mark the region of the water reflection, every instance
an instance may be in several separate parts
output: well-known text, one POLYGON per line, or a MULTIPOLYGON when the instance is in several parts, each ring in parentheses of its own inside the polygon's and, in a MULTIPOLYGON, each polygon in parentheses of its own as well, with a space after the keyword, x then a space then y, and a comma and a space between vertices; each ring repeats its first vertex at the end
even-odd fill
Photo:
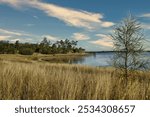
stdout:
POLYGON ((82 58, 77 59, 79 60, 73 61, 74 64, 79 64, 93 66, 110 66, 110 61, 113 56, 113 53, 91 53, 90 56, 86 56, 82 58))
POLYGON ((72 59, 70 63, 71 64, 80 64, 84 63, 85 59, 85 57, 81 57, 73 59, 72 59))
MULTIPOLYGON (((99 52, 97 53, 93 53, 89 55, 91 56, 86 56, 72 61, 72 64, 79 64, 93 66, 111 66, 112 61, 111 61, 113 58, 114 53, 112 52, 99 52)), ((150 61, 150 52, 146 52, 142 55, 142 59, 149 59, 150 61)))
MULTIPOLYGON (((53 63, 65 63, 74 64, 78 64, 92 66, 111 66, 111 61, 113 57, 114 53, 112 52, 99 52, 95 53, 91 53, 90 55, 86 56, 81 56, 65 57, 67 56, 61 57, 48 58, 44 58, 41 60, 53 63)), ((143 56, 143 58, 150 58, 150 54, 149 52, 145 52, 143 56)))

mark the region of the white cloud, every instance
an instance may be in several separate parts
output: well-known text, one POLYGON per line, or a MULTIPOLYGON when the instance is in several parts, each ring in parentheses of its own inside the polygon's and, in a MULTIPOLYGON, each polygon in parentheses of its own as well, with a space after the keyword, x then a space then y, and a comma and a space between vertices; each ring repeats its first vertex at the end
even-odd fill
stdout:
POLYGON ((33 18, 38 19, 39 19, 39 17, 34 15, 33 18))
POLYGON ((13 30, 5 29, 0 28, 0 40, 9 40, 11 42, 15 42, 13 41, 20 40, 22 42, 33 42, 35 38, 36 39, 38 40, 39 36, 32 34, 22 31, 13 30))
POLYGON ((0 40, 6 40, 10 38, 12 36, 0 36, 0 40))
POLYGON ((33 7, 35 7, 41 10, 42 10, 49 16, 57 18, 60 20, 64 21, 67 24, 71 26, 79 27, 83 27, 86 28, 91 29, 93 28, 91 24, 89 23, 101 23, 100 19, 103 17, 101 14, 92 13, 83 11, 79 11, 71 9, 58 6, 51 4, 43 3, 39 2, 35 2, 34 4, 33 2, 33 7))
POLYGON ((74 33, 72 37, 73 39, 78 40, 88 40, 89 38, 90 37, 85 34, 81 33, 74 33))
POLYGON ((6 4, 13 7, 18 9, 23 8, 21 7, 27 5, 29 1, 38 1, 36 0, 0 0, 0 4, 6 4))
POLYGON ((34 26, 34 24, 27 24, 25 25, 29 27, 34 26))
POLYGON ((142 23, 141 26, 144 30, 145 29, 150 30, 150 24, 146 23, 142 23))
POLYGON ((110 27, 114 25, 114 23, 112 22, 102 22, 101 26, 102 25, 104 27, 110 27))
MULTIPOLYGON (((150 30, 150 23, 149 22, 145 23, 147 22, 142 22, 141 25, 142 28, 148 30, 150 30)), ((139 17, 146 18, 148 18, 148 21, 150 17, 150 13, 144 13, 146 14, 139 15, 139 17)))
POLYGON ((150 18, 150 13, 146 13, 139 16, 140 17, 150 18))
POLYGON ((3 3, 8 4, 14 7, 28 6, 31 7, 41 10, 47 14, 48 16, 57 18, 58 19, 64 22, 68 25, 76 27, 80 27, 89 29, 93 29, 98 26, 105 27, 110 27, 114 25, 114 23, 112 22, 102 21, 103 17, 103 15, 99 13, 95 13, 79 10, 77 10, 69 8, 61 7, 53 4, 47 3, 41 2, 43 1, 35 0, 4 0, 0 0, 0 3, 3 3))
POLYGON ((46 37, 47 39, 52 41, 61 40, 59 39, 61 38, 50 35, 43 35, 42 38, 46 37))
MULTIPOLYGON (((32 36, 36 37, 36 36, 26 32, 22 31, 18 30, 20 31, 16 30, 13 30, 0 28, 0 34, 3 35, 11 36, 16 37, 17 36, 18 37, 25 36, 34 37, 32 36)), ((25 25, 30 26, 28 24, 25 25)), ((30 27, 32 25, 31 23, 30 27)))
POLYGON ((96 34, 97 37, 99 37, 101 38, 95 41, 89 41, 90 43, 103 46, 108 47, 113 47, 113 42, 111 38, 110 37, 110 36, 103 34, 96 34))
POLYGON ((13 6, 18 6, 19 0, 0 0, 0 3, 5 3, 9 4, 13 6))
POLYGON ((100 39, 95 41, 91 41, 89 42, 97 45, 98 45, 110 47, 113 47, 113 43, 110 41, 104 39, 100 39))
POLYGON ((28 37, 24 38, 26 37, 19 38, 13 37, 13 39, 9 39, 9 41, 12 43, 16 43, 14 42, 19 41, 21 43, 33 43, 34 42, 33 38, 28 37))
POLYGON ((15 43, 16 41, 20 41, 22 39, 13 39, 11 40, 10 41, 10 42, 15 43))
POLYGON ((104 34, 96 34, 97 37, 105 38, 109 38, 109 36, 104 34))
POLYGON ((0 33, 12 35, 21 36, 22 34, 18 32, 8 30, 2 29, 0 29, 0 33))

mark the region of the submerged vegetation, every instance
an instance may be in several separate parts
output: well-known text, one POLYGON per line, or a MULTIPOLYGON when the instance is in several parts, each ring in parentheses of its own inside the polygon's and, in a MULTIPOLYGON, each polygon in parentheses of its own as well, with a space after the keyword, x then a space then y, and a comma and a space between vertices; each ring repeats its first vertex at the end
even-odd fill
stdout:
POLYGON ((33 62, 29 64, 27 63, 22 63, 2 60, 0 63, 0 99, 24 99, 29 100, 38 99, 70 99, 150 99, 150 72, 148 71, 144 73, 139 71, 139 75, 136 74, 129 77, 132 77, 129 79, 126 87, 124 87, 124 80, 117 77, 116 73, 113 68, 97 67, 92 67, 77 65, 60 64, 43 62, 33 62))

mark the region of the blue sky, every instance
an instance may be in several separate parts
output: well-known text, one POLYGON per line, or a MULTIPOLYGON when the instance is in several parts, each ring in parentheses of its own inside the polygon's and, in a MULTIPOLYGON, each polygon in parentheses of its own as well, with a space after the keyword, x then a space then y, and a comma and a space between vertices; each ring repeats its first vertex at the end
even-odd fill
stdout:
MULTIPOLYGON (((111 40, 108 35, 111 34, 115 25, 128 15, 129 11, 135 16, 136 16, 141 23, 144 30, 145 38, 150 41, 150 1, 136 0, 137 1, 125 0, 0 0, 0 40, 8 40, 12 42, 18 40, 21 42, 31 42, 38 43, 44 38, 42 37, 47 37, 50 41, 54 42, 58 40, 63 40, 67 38, 71 40, 78 40, 78 45, 84 48, 89 51, 93 51, 112 50, 113 45, 111 40)), ((145 48, 150 49, 149 45, 150 43, 146 41, 145 48)))

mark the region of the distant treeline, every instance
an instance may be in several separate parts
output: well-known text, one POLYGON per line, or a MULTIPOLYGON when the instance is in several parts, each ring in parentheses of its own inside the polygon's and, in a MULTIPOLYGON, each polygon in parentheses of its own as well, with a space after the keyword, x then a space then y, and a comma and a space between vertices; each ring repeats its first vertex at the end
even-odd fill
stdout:
POLYGON ((77 45, 77 41, 71 40, 71 41, 67 39, 65 40, 56 41, 56 42, 52 44, 49 40, 46 39, 48 38, 44 38, 39 44, 27 43, 21 43, 18 41, 14 42, 16 43, 11 43, 8 41, 0 41, 0 54, 15 54, 32 55, 33 53, 50 54, 57 54, 61 53, 59 54, 74 53, 80 53, 85 52, 85 49, 81 48, 80 46, 78 49, 77 45))

